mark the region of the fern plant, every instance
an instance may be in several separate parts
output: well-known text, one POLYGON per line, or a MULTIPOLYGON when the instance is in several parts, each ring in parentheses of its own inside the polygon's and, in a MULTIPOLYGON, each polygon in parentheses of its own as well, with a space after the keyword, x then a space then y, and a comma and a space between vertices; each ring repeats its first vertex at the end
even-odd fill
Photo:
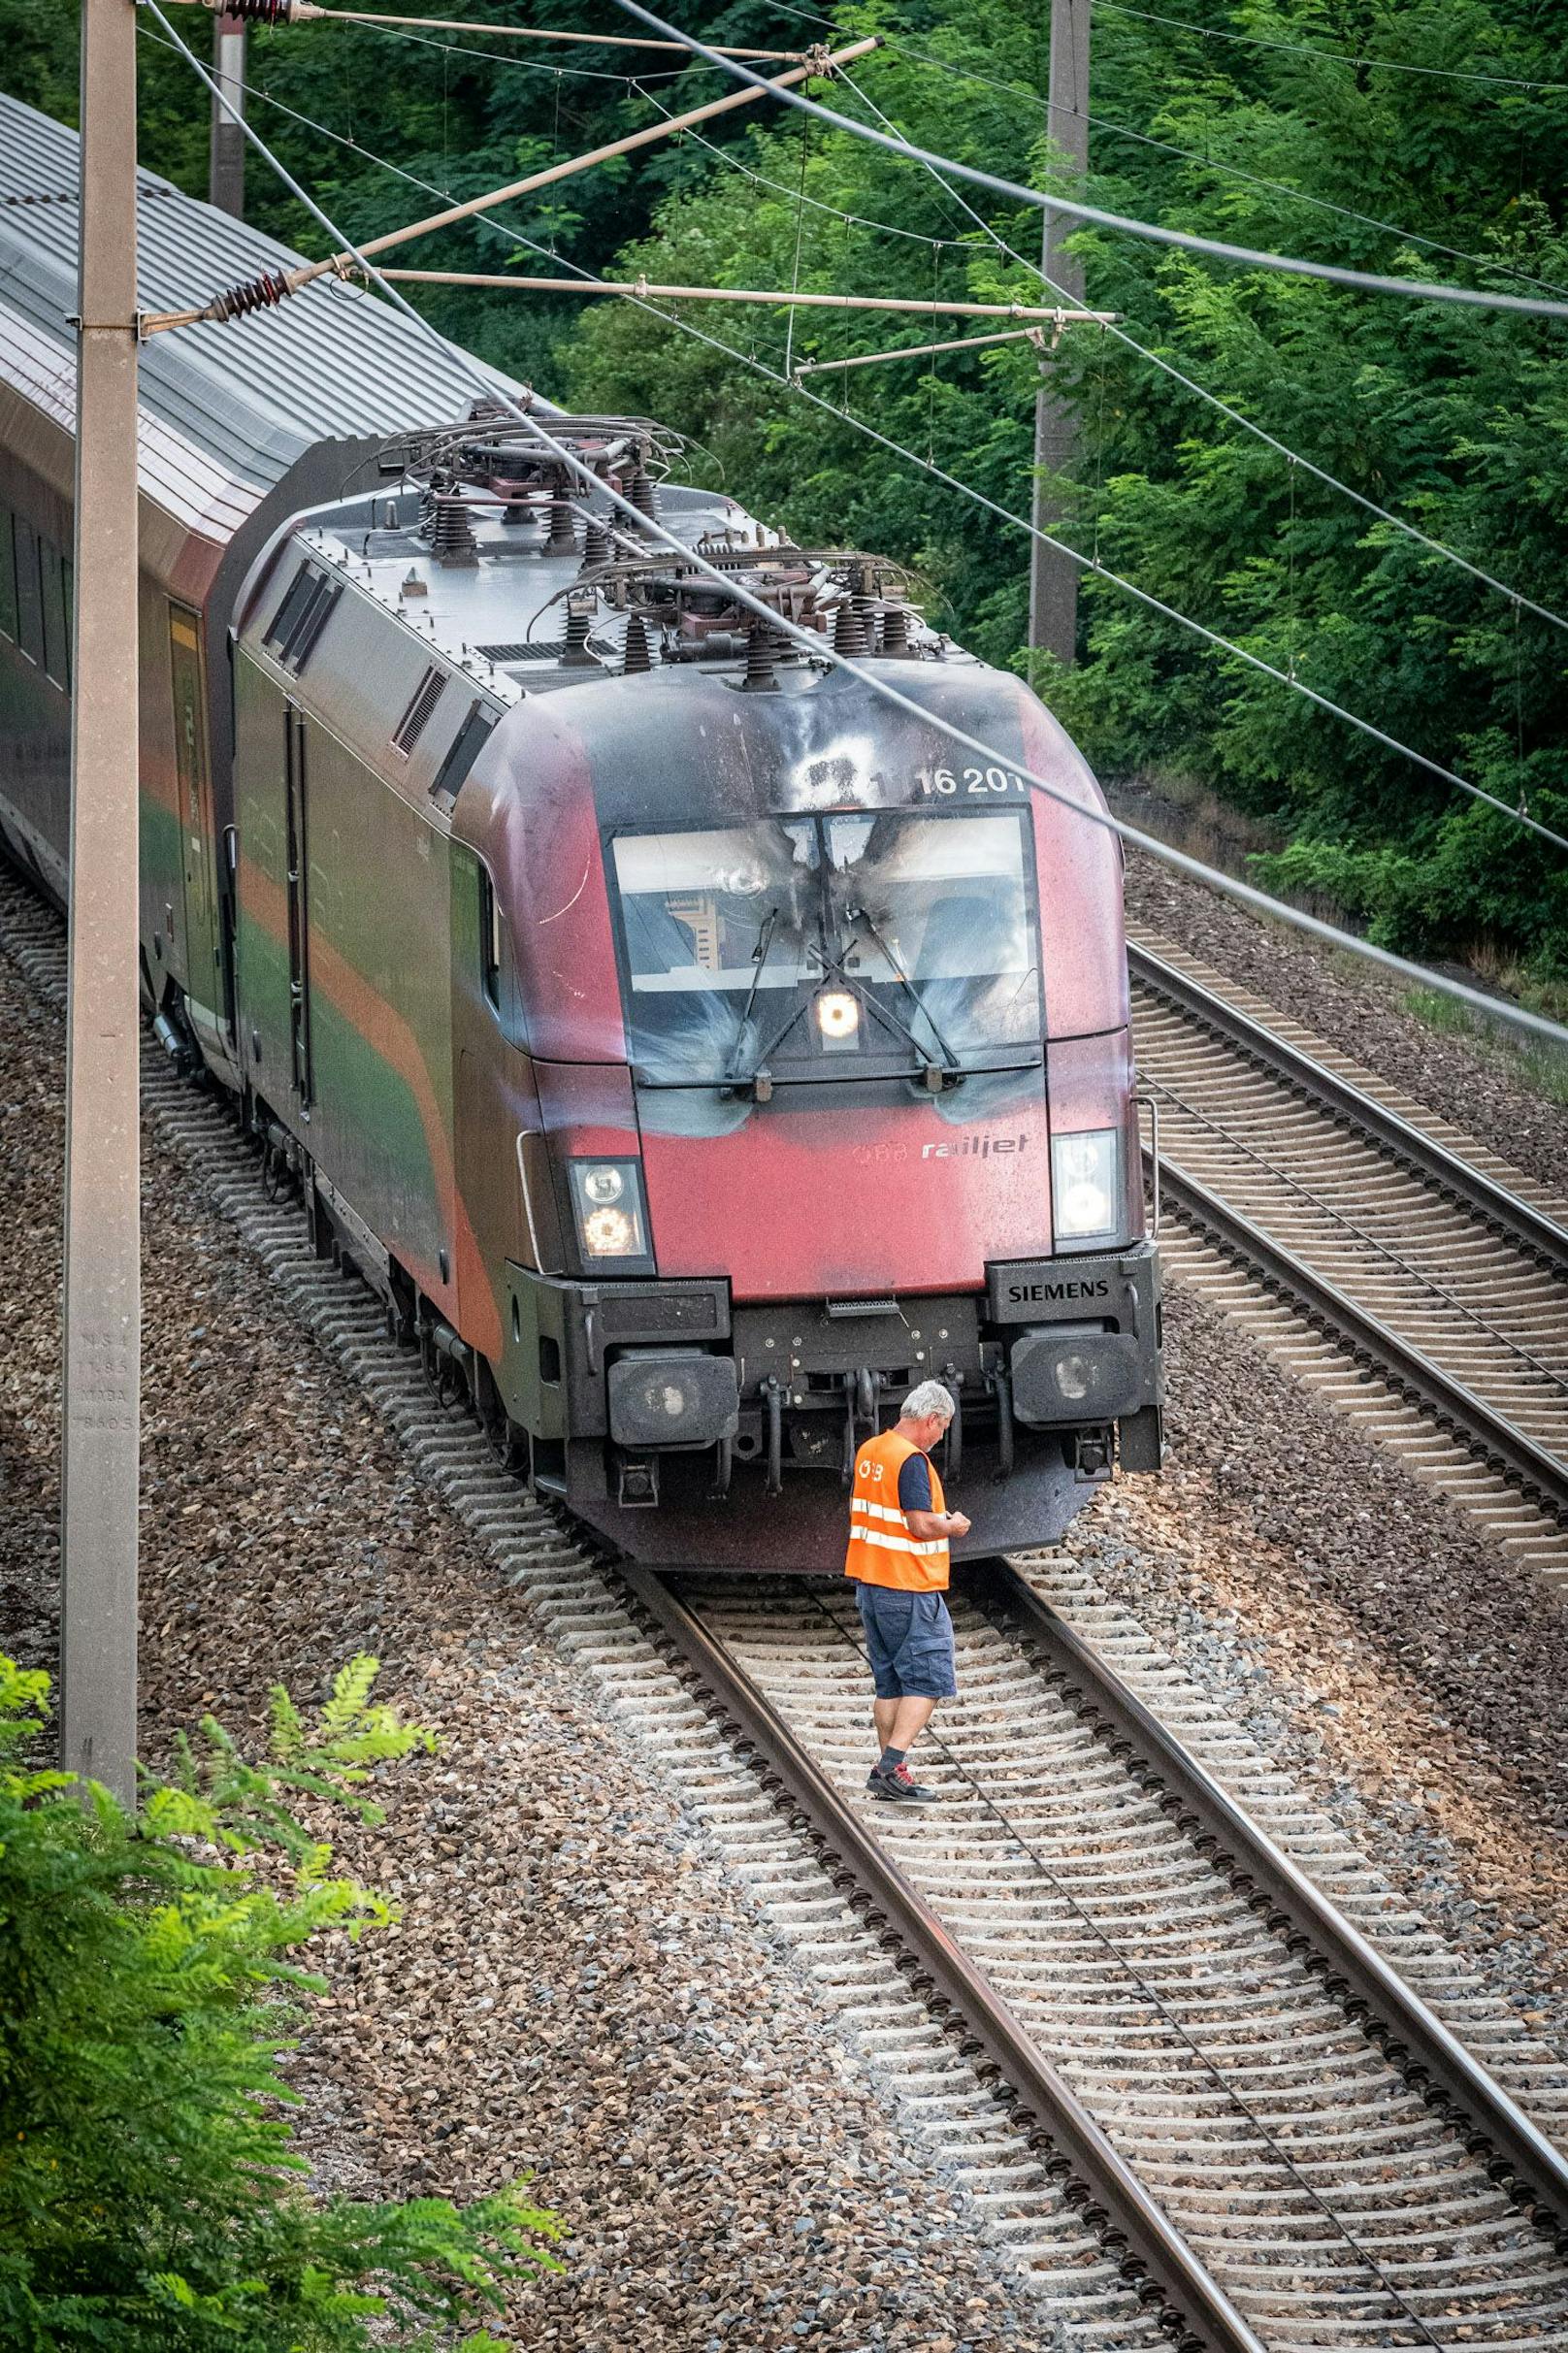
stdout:
POLYGON ((560 2226, 515 2184, 463 2207, 433 2198, 382 2205, 309 2198, 279 2061, 304 2006, 325 1983, 300 1956, 330 1929, 357 1937, 393 1916, 380 1896, 332 1872, 330 1848, 305 1828, 294 1808, 314 1800, 377 1821, 371 1768, 434 1743, 372 1697, 377 1662, 361 1656, 344 1668, 313 1724, 276 1690, 267 1759, 252 1763, 211 1717, 180 1748, 170 1779, 146 1778, 134 1816, 101 1786, 31 1765, 48 1704, 48 1678, 0 1656, 0 2343, 11 2353, 103 2347, 105 2353, 344 2353, 376 2343, 499 2353, 499 2341, 476 2324, 505 2310, 510 2291, 555 2261, 547 2247, 560 2226))

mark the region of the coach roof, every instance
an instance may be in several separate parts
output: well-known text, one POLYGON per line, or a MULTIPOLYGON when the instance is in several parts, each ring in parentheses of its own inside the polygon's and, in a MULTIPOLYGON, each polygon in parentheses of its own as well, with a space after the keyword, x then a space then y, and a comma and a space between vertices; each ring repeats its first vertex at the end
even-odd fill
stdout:
MULTIPOLYGON (((374 294, 327 277, 278 306, 231 324, 202 324, 150 337, 141 350, 142 478, 145 495, 206 537, 225 539, 311 446, 461 418, 474 399, 475 362, 461 363, 374 294)), ((78 133, 13 98, 0 93, 0 381, 71 432, 74 414, 79 147, 78 133)), ((176 306, 300 262, 299 254, 146 170, 138 172, 139 300, 149 310, 176 306)))

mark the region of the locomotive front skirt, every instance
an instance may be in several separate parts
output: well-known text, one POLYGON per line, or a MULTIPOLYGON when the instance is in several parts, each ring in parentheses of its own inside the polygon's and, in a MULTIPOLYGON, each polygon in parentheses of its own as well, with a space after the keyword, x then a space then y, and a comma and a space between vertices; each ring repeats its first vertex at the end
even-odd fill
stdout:
MULTIPOLYGON (((170 1051, 235 1092, 275 1173, 298 1181, 322 1248, 352 1259, 445 1386, 465 1390, 521 1472, 627 1555, 666 1565, 804 1569, 838 1565, 855 1448, 922 1378, 945 1380, 958 1404, 943 1469, 980 1553, 1051 1540, 1111 1465, 1158 1467, 1160 1407, 1159 1266, 1146 1231, 1117 846, 1087 766, 1033 694, 926 625, 898 568, 857 551, 802 552, 722 497, 673 482, 678 444, 646 419, 543 416, 595 479, 591 489, 497 405, 455 397, 451 364, 376 301, 329 281, 308 290, 341 392, 287 447, 258 429, 292 345, 266 346, 295 307, 201 334, 202 368, 237 374, 202 413, 235 438, 222 494, 194 503, 171 450, 191 428, 187 386, 148 370, 142 397, 163 474, 144 481, 144 987, 170 1051), (994 750, 984 763, 833 664, 834 649, 994 750), (822 646, 803 655, 679 552, 699 551, 822 646), (362 411, 356 337, 375 345, 376 417, 362 411), (611 486, 681 544, 626 521, 611 486), (1022 768, 1047 778, 1068 805, 1027 788, 1022 768)), ((69 433, 12 353, 49 329, 68 351, 69 275, 50 289, 34 254, 27 320, 0 330, 5 423, 0 546, 0 839, 58 893, 65 888, 68 645, 27 641, 47 557, 68 544, 69 433)), ((147 177, 143 207, 180 245, 185 285, 212 238, 272 269, 284 251, 147 177)), ((16 117, 65 192, 72 137, 4 101, 0 140, 16 117)))

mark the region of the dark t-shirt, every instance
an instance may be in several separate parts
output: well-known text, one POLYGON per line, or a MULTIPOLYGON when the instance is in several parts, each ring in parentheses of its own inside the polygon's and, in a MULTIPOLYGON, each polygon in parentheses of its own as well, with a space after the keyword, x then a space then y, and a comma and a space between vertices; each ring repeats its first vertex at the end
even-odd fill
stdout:
POLYGON ((898 1502, 902 1512, 929 1512, 933 1508, 929 1460, 923 1453, 916 1452, 909 1454, 900 1466, 898 1478, 898 1502))

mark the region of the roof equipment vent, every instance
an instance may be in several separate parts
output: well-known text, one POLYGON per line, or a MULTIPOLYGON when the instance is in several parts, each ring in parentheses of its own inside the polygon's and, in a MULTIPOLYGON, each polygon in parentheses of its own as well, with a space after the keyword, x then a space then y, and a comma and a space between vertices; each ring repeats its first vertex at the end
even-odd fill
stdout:
POLYGON ((264 646, 280 646, 287 641, 315 585, 323 575, 308 563, 302 563, 297 569, 288 587, 278 605, 263 638, 264 646))
POLYGON ((431 799, 443 798, 449 805, 456 798, 496 724, 499 714, 475 700, 472 704, 430 787, 431 799))
POLYGON ((538 638, 526 640, 474 645, 473 651, 493 666, 506 666, 558 660, 565 649, 565 640, 558 638, 538 638))
POLYGON ((263 644, 272 647, 280 666, 298 674, 304 668, 343 592, 342 582, 334 583, 327 574, 306 561, 298 569, 264 637, 263 644))
POLYGON ((398 723, 392 736, 393 747, 405 758, 411 752, 441 699, 446 682, 444 673, 440 668, 433 666, 426 670, 414 694, 398 723))

